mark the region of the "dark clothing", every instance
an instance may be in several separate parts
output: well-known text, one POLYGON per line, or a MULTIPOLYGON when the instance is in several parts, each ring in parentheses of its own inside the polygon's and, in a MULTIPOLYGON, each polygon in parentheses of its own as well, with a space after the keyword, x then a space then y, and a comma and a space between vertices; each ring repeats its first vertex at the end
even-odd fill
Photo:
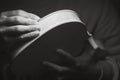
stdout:
MULTIPOLYGON (((91 73, 91 72, 95 74, 101 74, 101 71, 99 70, 103 70, 103 73, 107 76, 111 75, 110 76, 109 78, 113 77, 115 73, 116 76, 116 74, 118 75, 119 60, 120 54, 119 56, 120 48, 120 22, 120 18, 118 13, 116 9, 112 3, 108 0, 48 0, 18 0, 20 1, 15 0, 11 0, 7 2, 2 2, 5 4, 0 7, 1 11, 1 12, 7 10, 23 9, 24 10, 38 15, 41 17, 42 17, 48 14, 57 10, 65 9, 69 9, 73 10, 77 12, 80 18, 85 24, 88 30, 93 36, 94 38, 102 43, 105 48, 110 54, 110 59, 102 61, 90 66, 87 72, 87 73, 91 73), (116 72, 117 70, 117 73, 116 72)), ((12 72, 12 69, 16 69, 9 66, 8 66, 7 70, 6 68, 8 74, 10 75, 8 76, 13 78, 8 80, 37 80, 37 78, 39 75, 39 74, 33 77, 32 75, 35 73, 28 75, 30 74, 21 75, 21 77, 18 73, 17 75, 12 72)), ((88 58, 91 56, 89 55, 84 57, 88 58)), ((15 65, 13 64, 11 63, 11 65, 15 65)), ((90 80, 92 80, 91 78, 90 80)), ((105 80, 107 80, 106 78, 105 80)), ((115 80, 117 80, 116 78, 115 80)), ((28 67, 29 69, 29 66, 28 67)))

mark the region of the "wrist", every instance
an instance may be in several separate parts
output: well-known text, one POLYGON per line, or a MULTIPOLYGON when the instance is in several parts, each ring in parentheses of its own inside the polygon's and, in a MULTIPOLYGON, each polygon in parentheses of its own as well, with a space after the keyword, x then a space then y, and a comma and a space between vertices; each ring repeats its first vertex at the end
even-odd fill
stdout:
POLYGON ((89 37, 89 41, 88 39, 90 46, 91 44, 92 50, 92 54, 91 52, 92 58, 91 57, 92 61, 93 61, 93 60, 97 62, 97 61, 101 60, 105 60, 108 55, 109 54, 107 50, 105 50, 105 49, 101 42, 97 40, 93 39, 93 37, 91 37, 90 39, 89 37))

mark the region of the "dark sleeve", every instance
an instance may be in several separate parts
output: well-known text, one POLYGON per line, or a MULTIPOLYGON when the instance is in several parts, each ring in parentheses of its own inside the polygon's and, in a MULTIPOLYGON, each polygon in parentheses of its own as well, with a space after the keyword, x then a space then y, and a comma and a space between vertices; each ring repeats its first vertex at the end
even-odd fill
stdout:
POLYGON ((120 51, 120 19, 119 14, 117 10, 110 0, 104 0, 103 6, 100 17, 96 25, 96 28, 93 33, 94 38, 100 41, 103 45, 108 52, 109 50, 109 53, 114 54, 119 53, 120 51))
POLYGON ((77 12, 80 18, 85 24, 88 30, 92 35, 93 33, 93 37, 97 40, 99 40, 110 53, 113 54, 119 53, 120 49, 120 16, 116 8, 115 9, 115 5, 110 1, 112 0, 69 0, 69 2, 67 1, 63 1, 61 0, 60 3, 60 9, 71 9, 77 12))
POLYGON ((119 72, 119 68, 120 58, 119 60, 120 56, 119 57, 120 47, 120 18, 117 10, 113 4, 110 0, 97 0, 92 3, 92 2, 90 2, 91 4, 88 5, 86 9, 84 5, 84 10, 82 7, 78 12, 80 16, 80 17, 84 23, 85 23, 88 30, 93 35, 94 39, 98 40, 103 45, 105 50, 110 54, 109 59, 101 60, 94 64, 91 63, 88 68, 88 71, 90 71, 90 74, 95 73, 97 72, 102 74, 103 72, 103 77, 107 79, 104 80, 111 80, 109 79, 111 76, 112 80, 114 78, 118 78, 119 72), (99 2, 96 2, 97 1, 99 2))
MULTIPOLYGON (((102 12, 101 10, 101 15, 97 23, 96 28, 93 29, 95 29, 93 33, 94 38, 100 41, 103 46, 104 46, 105 50, 107 50, 108 51, 110 55, 109 58, 113 60, 114 61, 112 61, 108 59, 107 61, 109 61, 111 65, 113 72, 111 73, 114 73, 115 77, 118 76, 119 76, 120 62, 120 15, 115 6, 112 2, 109 1, 111 0, 104 0, 103 7, 102 12)), ((107 68, 108 70, 109 66, 107 66, 103 65, 103 69, 106 71, 103 72, 108 72, 107 68)), ((106 61, 103 62, 106 63, 106 61)))
POLYGON ((111 54, 115 54, 118 53, 119 55, 120 47, 120 14, 119 14, 117 9, 111 0, 74 0, 76 1, 70 0, 68 4, 63 3, 63 6, 66 10, 66 8, 69 9, 75 10, 78 14, 80 18, 85 24, 88 30, 93 36, 96 40, 98 40, 102 43, 106 50, 108 50, 111 54), (75 4, 77 5, 74 5, 75 4))

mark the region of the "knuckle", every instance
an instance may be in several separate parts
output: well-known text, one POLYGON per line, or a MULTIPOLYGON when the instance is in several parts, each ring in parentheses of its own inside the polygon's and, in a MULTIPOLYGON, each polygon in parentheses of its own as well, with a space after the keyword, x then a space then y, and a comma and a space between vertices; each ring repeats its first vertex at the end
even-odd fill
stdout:
POLYGON ((1 12, 0 15, 0 19, 2 19, 6 17, 5 14, 5 12, 1 12))
POLYGON ((14 31, 21 31, 20 26, 15 26, 14 29, 14 31))
POLYGON ((14 19, 17 23, 18 22, 20 21, 20 17, 16 16, 15 15, 14 19))
POLYGON ((20 10, 16 10, 16 14, 19 15, 23 14, 24 10, 18 9, 20 10))

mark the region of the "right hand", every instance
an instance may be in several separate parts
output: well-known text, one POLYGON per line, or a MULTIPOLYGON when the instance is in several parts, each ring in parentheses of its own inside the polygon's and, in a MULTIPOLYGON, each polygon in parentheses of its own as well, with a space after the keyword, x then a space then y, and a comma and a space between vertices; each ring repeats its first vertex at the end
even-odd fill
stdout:
POLYGON ((39 35, 40 28, 38 24, 39 19, 40 19, 37 15, 30 13, 27 12, 22 10, 14 10, 12 11, 6 11, 1 13, 0 18, 0 35, 2 39, 6 42, 13 43, 17 41, 23 41, 28 39, 32 39, 39 35))

